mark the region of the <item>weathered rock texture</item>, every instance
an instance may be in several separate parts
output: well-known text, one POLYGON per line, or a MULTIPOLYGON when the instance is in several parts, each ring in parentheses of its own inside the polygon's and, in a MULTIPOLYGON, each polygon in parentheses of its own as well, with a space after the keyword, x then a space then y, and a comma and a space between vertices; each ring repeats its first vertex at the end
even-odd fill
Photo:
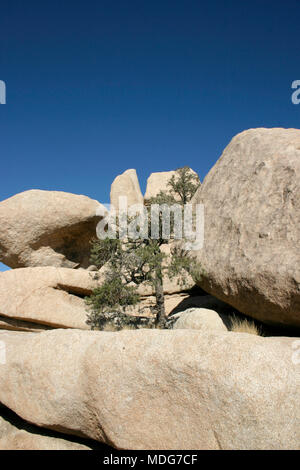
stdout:
MULTIPOLYGON (((187 311, 210 310, 221 319, 227 330, 231 330, 232 318, 233 317, 244 319, 245 316, 229 305, 210 295, 201 295, 197 292, 197 288, 193 288, 189 294, 180 293, 181 300, 174 305, 172 309, 168 311, 169 315, 167 321, 168 327, 172 329, 176 321, 187 311)), ((171 297, 175 299, 177 295, 172 295, 171 297)), ((171 305, 166 300, 166 305, 171 305)), ((267 336, 273 336, 273 333, 267 336)))
POLYGON ((6 412, 4 412, 4 416, 0 416, 0 450, 91 450, 91 448, 87 445, 75 442, 67 438, 63 438, 60 436, 50 436, 41 430, 26 423, 21 423, 21 420, 17 420, 17 425, 13 422, 7 419, 6 412))
POLYGON ((212 334, 189 330, 143 330, 112 333, 71 330, 56 330, 37 334, 0 332, 0 340, 5 342, 7 361, 0 368, 0 402, 26 420, 39 426, 94 439, 122 449, 300 449, 300 369, 292 361, 292 338, 263 338, 247 334, 229 333, 212 334))
POLYGON ((224 151, 221 157, 206 177, 193 199, 193 203, 203 203, 205 207, 205 237, 203 249, 196 254, 204 270, 204 274, 200 284, 203 289, 230 304, 241 312, 267 323, 296 326, 300 326, 300 130, 292 129, 262 129, 248 130, 236 136, 224 151))
POLYGON ((53 191, 30 190, 16 195, 0 203, 0 261, 13 268, 32 266, 52 266, 75 267, 80 265, 85 267, 89 266, 90 240, 96 236, 96 226, 101 217, 95 215, 100 203, 85 196, 53 191))
MULTIPOLYGON (((178 281, 182 280, 176 277, 171 280, 165 274, 163 281, 163 289, 165 296, 165 305, 166 313, 168 314, 174 310, 182 301, 190 296, 190 290, 196 285, 190 276, 186 274, 184 285, 178 281)), ((156 303, 155 293, 152 285, 148 283, 143 283, 137 286, 137 290, 141 297, 141 302, 135 306, 126 308, 126 313, 134 315, 138 315, 149 316, 153 315, 152 310, 156 303)), ((105 278, 106 266, 103 266, 99 273, 100 278, 99 282, 105 278)), ((164 251, 167 251, 166 246, 164 251)))
MULTIPOLYGON (((93 289, 100 285, 104 278, 103 272, 97 272, 80 269, 57 268, 53 267, 36 267, 34 268, 21 268, 0 273, 0 329, 29 332, 38 332, 55 328, 67 328, 90 329, 86 323, 88 312, 84 297, 90 295, 93 289)), ((150 285, 140 285, 138 290, 142 297, 140 303, 136 306, 127 308, 125 312, 131 315, 153 316, 153 308, 156 300, 150 285)), ((164 291, 167 315, 189 297, 189 292, 183 290, 175 281, 171 282, 166 278, 164 291)), ((185 289, 191 288, 190 282, 185 289)))
MULTIPOLYGON (((160 191, 170 193, 171 188, 168 184, 172 176, 176 176, 176 171, 172 170, 172 171, 161 172, 157 172, 153 173, 148 177, 147 182, 146 191, 144 197, 145 201, 146 201, 153 197, 157 196, 160 191)), ((196 172, 191 169, 191 172, 198 176, 196 172)), ((179 196, 175 195, 175 199, 180 200, 179 196)))
POLYGON ((145 200, 148 200, 153 197, 157 196, 157 194, 161 191, 167 192, 169 193, 171 188, 168 185, 169 182, 173 175, 177 175, 175 171, 167 171, 165 172, 157 172, 153 173, 148 177, 147 182, 146 191, 144 197, 145 200))
POLYGON ((39 268, 21 268, 0 273, 0 328, 28 331, 37 331, 47 328, 76 328, 87 329, 86 320, 87 314, 84 296, 89 294, 98 284, 97 273, 81 270, 77 270, 65 268, 43 267, 39 268))
POLYGON ((219 314, 213 310, 204 308, 189 308, 179 315, 177 320, 173 326, 174 329, 195 329, 205 331, 218 332, 222 332, 227 331, 227 329, 221 318, 219 314))
POLYGON ((135 204, 143 204, 143 196, 141 192, 139 183, 137 175, 135 169, 128 169, 122 174, 117 176, 114 180, 111 186, 110 201, 113 206, 117 211, 119 208, 119 197, 123 196, 127 196, 127 201, 128 207, 135 204))
POLYGON ((0 315, 0 329, 10 330, 12 331, 35 332, 39 332, 51 329, 53 328, 50 326, 44 325, 37 323, 30 322, 25 320, 25 321, 0 315))

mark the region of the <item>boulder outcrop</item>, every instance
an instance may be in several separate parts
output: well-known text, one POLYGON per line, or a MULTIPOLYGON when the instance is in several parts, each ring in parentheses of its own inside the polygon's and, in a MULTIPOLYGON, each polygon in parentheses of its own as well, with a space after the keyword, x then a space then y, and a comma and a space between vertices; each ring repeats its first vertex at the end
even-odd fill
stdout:
POLYGON ((243 333, 204 333, 194 330, 143 330, 114 333, 71 330, 57 330, 38 334, 0 332, 0 339, 6 346, 6 363, 0 366, 0 402, 27 421, 42 427, 89 438, 106 443, 118 449, 272 449, 299 449, 300 437, 300 412, 299 408, 300 390, 300 369, 292 360, 293 338, 264 338, 243 333))
POLYGON ((137 174, 135 169, 128 169, 123 173, 115 178, 111 186, 110 201, 116 210, 120 209, 119 208, 119 197, 127 197, 127 203, 128 207, 135 204, 143 204, 143 195, 142 195, 138 179, 137 174))
POLYGON ((47 328, 73 328, 88 329, 86 322, 87 315, 84 297, 90 294, 93 288, 98 287, 98 273, 82 270, 77 270, 65 268, 45 267, 38 268, 21 268, 0 273, 0 328, 28 331, 38 331, 47 328))
POLYGON ((89 267, 90 240, 96 236, 96 225, 101 218, 95 214, 101 203, 85 196, 56 191, 29 190, 18 194, 10 198, 0 202, 0 261, 12 268, 43 266, 67 267, 71 268, 79 266, 89 267))
POLYGON ((90 446, 68 439, 67 437, 47 435, 47 434, 44 430, 40 430, 36 427, 34 427, 22 422, 21 420, 17 420, 17 424, 8 420, 6 411, 0 413, 0 450, 91 450, 90 446))
POLYGON ((177 320, 173 326, 174 329, 193 329, 205 331, 216 332, 221 332, 228 331, 221 317, 218 313, 213 310, 204 308, 191 308, 186 310, 178 316, 177 320))
POLYGON ((144 197, 145 200, 148 200, 153 197, 157 196, 157 194, 161 191, 165 192, 169 192, 170 188, 168 184, 171 178, 176 175, 176 171, 167 171, 163 172, 157 172, 153 173, 148 177, 147 182, 146 191, 144 197))
POLYGON ((299 327, 300 321, 300 130, 292 129, 261 129, 249 129, 236 136, 226 148, 218 161, 208 174, 192 200, 194 204, 203 203, 205 214, 205 235, 203 248, 196 253, 204 272, 199 285, 205 290, 244 313, 265 323, 299 327))
MULTIPOLYGON (((146 191, 144 197, 145 201, 147 201, 151 198, 157 196, 160 191, 167 192, 165 193, 170 193, 171 188, 168 184, 172 177, 176 175, 176 170, 160 172, 154 172, 148 177, 147 182, 146 191)), ((178 195, 174 195, 176 200, 180 200, 180 197, 178 195)), ((194 170, 190 169, 194 175, 198 176, 194 170)))
MULTIPOLYGON (((84 297, 90 295, 91 291, 103 283, 105 270, 101 271, 92 271, 81 269, 75 269, 48 267, 36 267, 34 268, 21 268, 0 273, 0 329, 29 332, 38 332, 55 328, 67 328, 90 329, 86 323, 88 312, 84 297)), ((165 280, 164 286, 166 310, 167 315, 189 297, 189 289, 194 285, 189 279, 184 291, 177 281, 165 280)), ((126 312, 131 315, 153 316, 153 307, 156 302, 152 286, 144 284, 139 286, 138 291, 141 296, 141 301, 137 306, 127 307, 126 312)))

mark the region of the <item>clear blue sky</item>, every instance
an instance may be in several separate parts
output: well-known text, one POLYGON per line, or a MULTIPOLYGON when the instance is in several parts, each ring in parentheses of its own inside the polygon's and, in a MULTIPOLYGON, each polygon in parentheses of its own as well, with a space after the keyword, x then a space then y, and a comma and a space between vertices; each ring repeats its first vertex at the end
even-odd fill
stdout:
POLYGON ((221 1, 179 0, 118 0, 28 1, 2 0, 0 6, 0 78, 7 84, 7 105, 0 105, 1 161, 0 200, 31 188, 66 191, 90 196, 102 202, 108 202, 110 184, 114 177, 128 168, 136 168, 143 191, 149 173, 188 165, 197 171, 202 180, 233 136, 244 129, 262 126, 300 127, 300 107, 291 103, 291 82, 300 78, 300 0, 225 0, 221 1))

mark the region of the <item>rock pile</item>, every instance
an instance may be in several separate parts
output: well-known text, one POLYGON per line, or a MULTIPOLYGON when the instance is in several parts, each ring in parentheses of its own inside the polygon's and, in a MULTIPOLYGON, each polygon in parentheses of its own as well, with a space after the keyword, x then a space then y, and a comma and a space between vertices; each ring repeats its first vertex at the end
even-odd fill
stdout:
MULTIPOLYGON (((234 137, 195 195, 192 204, 203 203, 205 210, 204 247, 195 254, 204 273, 197 289, 189 278, 184 291, 176 280, 163 282, 169 330, 144 329, 117 332, 88 331, 85 297, 104 280, 104 271, 89 265, 90 242, 96 233, 100 203, 84 196, 52 191, 27 191, 0 202, 0 261, 15 269, 0 274, 0 449, 92 449, 104 444, 120 449, 300 449, 300 373, 296 337, 262 337, 252 334, 230 332, 230 314, 247 315, 267 324, 300 328, 300 131, 292 129, 252 129, 234 137)), ((111 188, 111 201, 118 210, 119 196, 127 196, 129 205, 146 202, 160 191, 168 188, 167 184, 174 172, 154 173, 149 177, 146 192, 143 198, 135 170, 127 170, 115 179, 111 188)), ((142 303, 128 312, 133 316, 144 315, 146 326, 154 299, 153 289, 141 284, 142 303)))
POLYGON ((16 195, 0 203, 0 261, 12 268, 42 266, 50 266, 74 268, 79 266, 88 267, 89 261, 90 241, 95 235, 97 222, 101 219, 95 214, 100 205, 100 203, 87 197, 63 192, 51 191, 30 190, 16 195))
POLYGON ((208 174, 193 199, 194 204, 203 202, 205 209, 205 228, 204 247, 196 254, 205 271, 200 284, 203 289, 230 304, 241 312, 267 323, 280 325, 300 327, 300 130, 292 129, 249 129, 236 136, 226 148, 221 157, 208 174))
POLYGON ((0 366, 0 402, 15 412, 23 419, 40 427, 91 439, 122 449, 299 449, 300 435, 299 388, 300 368, 291 362, 293 338, 266 338, 240 333, 211 333, 194 330, 142 330, 113 333, 72 330, 55 330, 38 334, 30 333, 0 333, 0 341, 5 341, 7 362, 0 366))

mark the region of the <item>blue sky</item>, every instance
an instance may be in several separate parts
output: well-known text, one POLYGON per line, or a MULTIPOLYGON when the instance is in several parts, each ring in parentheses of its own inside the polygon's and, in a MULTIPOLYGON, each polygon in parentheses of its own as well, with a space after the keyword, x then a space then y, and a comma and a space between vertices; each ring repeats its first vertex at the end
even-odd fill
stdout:
POLYGON ((89 196, 108 203, 110 185, 114 177, 128 168, 136 168, 143 191, 149 173, 188 165, 198 172, 202 180, 235 134, 245 129, 255 127, 300 127, 300 107, 291 103, 291 82, 300 78, 299 62, 300 50, 299 32, 300 16, 300 2, 295 0, 278 1, 256 0, 197 1, 193 0, 141 0, 19 1, 1 1, 0 10, 0 79, 7 83, 7 105, 0 105, 1 165, 0 200, 31 188, 66 191, 89 196))

